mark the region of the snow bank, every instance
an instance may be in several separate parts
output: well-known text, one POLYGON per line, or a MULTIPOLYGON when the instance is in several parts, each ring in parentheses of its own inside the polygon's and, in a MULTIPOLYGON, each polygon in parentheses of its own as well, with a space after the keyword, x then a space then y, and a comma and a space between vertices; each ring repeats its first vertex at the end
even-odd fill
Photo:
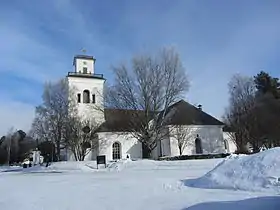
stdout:
POLYGON ((62 162, 58 162, 52 163, 49 167, 45 167, 46 170, 59 171, 65 172, 68 171, 73 171, 88 172, 92 172, 93 170, 97 170, 96 167, 96 162, 94 161, 92 161, 92 163, 89 161, 67 161, 62 162))
POLYGON ((109 163, 108 170, 111 171, 121 171, 125 168, 127 167, 128 163, 129 163, 133 162, 129 159, 125 160, 120 160, 116 162, 114 162, 110 164, 109 163))
POLYGON ((207 188, 237 189, 241 190, 252 191, 263 191, 270 190, 280 192, 280 148, 278 147, 261 152, 256 154, 250 155, 232 155, 228 157, 220 163, 213 169, 203 176, 197 179, 190 181, 186 181, 187 185, 194 187, 207 188))
POLYGON ((129 160, 120 160, 116 162, 109 162, 108 161, 107 166, 105 169, 104 165, 99 165, 97 170, 97 166, 96 161, 73 161, 61 162, 53 163, 50 167, 46 168, 49 170, 64 171, 79 171, 84 172, 103 171, 120 171, 124 169, 126 164, 131 161, 129 160))

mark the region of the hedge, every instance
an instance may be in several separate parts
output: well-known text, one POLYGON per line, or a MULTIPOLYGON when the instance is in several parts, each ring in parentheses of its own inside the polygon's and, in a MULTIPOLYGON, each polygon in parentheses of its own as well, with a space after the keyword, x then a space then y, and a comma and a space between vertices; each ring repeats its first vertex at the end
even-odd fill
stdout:
POLYGON ((228 153, 221 153, 219 154, 205 154, 189 155, 185 155, 169 157, 160 157, 159 160, 165 160, 169 161, 180 160, 185 160, 202 159, 211 159, 220 158, 224 158, 232 154, 228 153))

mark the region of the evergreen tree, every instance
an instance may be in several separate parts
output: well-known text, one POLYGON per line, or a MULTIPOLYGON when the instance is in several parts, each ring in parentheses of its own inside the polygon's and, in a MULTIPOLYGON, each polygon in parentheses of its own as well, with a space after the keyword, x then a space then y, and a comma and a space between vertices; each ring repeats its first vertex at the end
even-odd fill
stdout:
POLYGON ((263 71, 262 71, 254 77, 254 81, 256 85, 257 90, 259 94, 263 94, 270 93, 274 95, 272 96, 279 98, 280 94, 279 95, 280 87, 280 83, 278 78, 274 78, 272 77, 267 73, 263 71))

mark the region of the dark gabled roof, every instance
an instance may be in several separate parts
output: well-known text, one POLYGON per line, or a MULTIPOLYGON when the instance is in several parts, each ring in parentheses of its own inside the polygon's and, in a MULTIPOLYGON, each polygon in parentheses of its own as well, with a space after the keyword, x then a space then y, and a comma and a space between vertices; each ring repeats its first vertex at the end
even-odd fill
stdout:
MULTIPOLYGON (((225 125, 215 118, 183 100, 182 100, 170 106, 167 110, 167 116, 166 114, 167 119, 165 123, 167 125, 225 125)), ((141 123, 141 119, 143 119, 144 115, 144 111, 138 110, 113 109, 105 109, 104 112, 105 118, 105 122, 99 127, 99 132, 127 132, 131 131, 131 127, 132 118, 134 126, 141 123)))
POLYGON ((114 109, 105 109, 104 112, 105 118, 105 122, 100 126, 99 131, 100 132, 123 132, 127 132, 131 131, 132 126, 131 123, 131 119, 135 119, 134 124, 141 120, 141 116, 144 116, 144 112, 140 110, 134 110, 114 109))
POLYGON ((223 128, 223 132, 234 132, 234 129, 233 128, 228 126, 229 125, 225 125, 223 128))
POLYGON ((221 126, 225 124, 222 122, 198 108, 194 106, 183 100, 180 100, 180 101, 174 104, 167 109, 166 116, 166 120, 165 124, 168 125, 221 125, 221 126))

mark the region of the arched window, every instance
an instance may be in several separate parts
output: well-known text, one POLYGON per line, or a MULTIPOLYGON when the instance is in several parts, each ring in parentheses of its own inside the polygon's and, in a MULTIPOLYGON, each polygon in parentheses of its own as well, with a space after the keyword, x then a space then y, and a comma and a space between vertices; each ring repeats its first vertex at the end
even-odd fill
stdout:
POLYGON ((89 90, 84 90, 83 93, 83 103, 90 103, 90 94, 89 90))
POLYGON ((201 142, 201 138, 200 140, 199 135, 197 135, 197 138, 195 140, 196 154, 202 154, 203 152, 201 142))
POLYGON ((112 146, 112 154, 113 160, 121 159, 121 144, 118 142, 114 142, 112 146))

